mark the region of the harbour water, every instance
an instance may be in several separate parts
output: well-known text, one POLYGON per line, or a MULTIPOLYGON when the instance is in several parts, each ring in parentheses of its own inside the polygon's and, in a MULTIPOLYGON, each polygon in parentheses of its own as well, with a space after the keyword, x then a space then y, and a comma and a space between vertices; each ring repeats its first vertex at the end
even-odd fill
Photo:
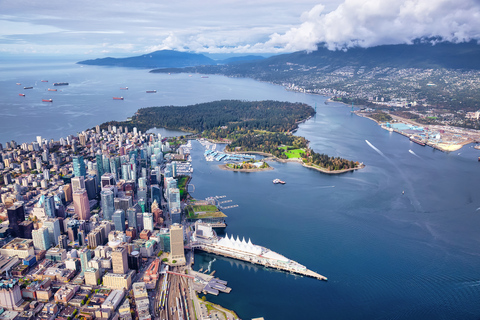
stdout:
POLYGON ((123 120, 139 108, 157 105, 184 105, 221 99, 302 101, 318 107, 316 116, 300 126, 296 134, 306 137, 315 151, 366 163, 365 169, 338 175, 328 175, 305 168, 296 163, 269 163, 275 170, 252 173, 243 173, 220 170, 217 162, 207 162, 203 155, 205 149, 197 142, 192 143, 194 198, 223 195, 239 206, 225 211, 227 215, 227 233, 251 238, 253 242, 286 256, 327 277, 327 282, 263 268, 239 261, 203 253, 196 254, 196 269, 207 268, 210 261, 218 277, 227 281, 232 293, 207 297, 212 301, 234 310, 244 319, 262 316, 266 319, 478 319, 480 315, 480 211, 479 152, 469 145, 456 152, 447 154, 415 144, 403 136, 383 130, 372 121, 352 115, 349 107, 334 103, 324 104, 325 97, 289 92, 280 87, 247 79, 233 79, 217 76, 149 74, 146 70, 90 67, 67 64, 31 68, 0 67, 0 89, 3 99, 0 109, 0 143, 14 139, 21 142, 34 140, 36 135, 57 139, 111 119, 123 120), (47 97, 40 79, 70 83, 63 96, 53 97, 53 103, 42 104, 41 99, 47 97), (18 96, 16 82, 35 87, 23 98, 18 96), (124 101, 112 101, 123 85, 130 88, 123 93, 124 101), (285 181, 286 185, 276 185, 271 182, 275 177, 285 181), (145 94, 145 90, 157 89, 157 94, 145 94))

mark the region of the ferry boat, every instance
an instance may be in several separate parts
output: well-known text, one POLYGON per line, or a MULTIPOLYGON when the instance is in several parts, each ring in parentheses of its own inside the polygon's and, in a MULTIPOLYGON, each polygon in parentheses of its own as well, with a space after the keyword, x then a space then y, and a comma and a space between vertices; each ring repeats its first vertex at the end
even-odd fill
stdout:
POLYGON ((274 179, 273 182, 275 184, 285 184, 286 182, 279 179, 274 179))
POLYGON ((24 87, 24 89, 33 89, 33 87, 29 86, 31 87, 24 87))
POLYGON ((155 93, 158 91, 154 90, 147 90, 146 93, 155 93))
POLYGON ((47 91, 51 91, 56 92, 57 90, 58 89, 54 89, 48 88, 47 91))
POLYGON ((59 82, 57 83, 53 83, 54 86, 60 86, 69 85, 69 83, 67 82, 59 82))
POLYGON ((25 97, 25 94, 21 93, 19 93, 19 96, 25 97))
POLYGON ((113 97, 113 100, 124 100, 124 98, 122 97, 113 97))
POLYGON ((42 99, 42 102, 53 102, 53 99, 42 99))

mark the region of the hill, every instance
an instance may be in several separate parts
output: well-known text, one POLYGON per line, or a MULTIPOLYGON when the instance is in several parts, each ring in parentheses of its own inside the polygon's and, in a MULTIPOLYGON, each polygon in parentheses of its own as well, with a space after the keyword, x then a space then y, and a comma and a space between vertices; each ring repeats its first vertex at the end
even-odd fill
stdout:
POLYGON ((265 57, 251 55, 235 57, 222 60, 214 60, 202 54, 175 51, 173 50, 160 50, 145 55, 123 58, 114 58, 110 57, 87 60, 77 62, 77 64, 90 65, 127 67, 146 68, 152 69, 157 68, 179 68, 196 66, 209 65, 240 63, 247 61, 255 61, 263 59, 265 57))
POLYGON ((147 68, 160 68, 173 67, 178 68, 192 66, 217 64, 214 60, 207 57, 201 54, 174 51, 172 50, 162 50, 143 55, 125 58, 102 58, 77 62, 79 64, 89 65, 110 66, 128 67, 147 68))

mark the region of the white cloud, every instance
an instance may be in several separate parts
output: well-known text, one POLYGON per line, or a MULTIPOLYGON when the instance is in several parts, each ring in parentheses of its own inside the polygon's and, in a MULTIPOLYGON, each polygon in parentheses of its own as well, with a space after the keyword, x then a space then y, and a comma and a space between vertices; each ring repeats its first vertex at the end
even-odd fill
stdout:
POLYGON ((459 42, 480 38, 480 2, 473 0, 464 0, 455 2, 448 0, 410 0, 406 1, 388 0, 346 0, 331 12, 324 12, 323 5, 318 5, 302 15, 303 23, 298 27, 293 28, 282 34, 275 33, 264 45, 272 47, 282 47, 289 51, 308 50, 315 50, 318 43, 326 43, 328 48, 335 49, 349 47, 358 45, 364 47, 386 44, 410 43, 415 39, 425 37, 435 37, 439 36, 446 40, 459 42))
POLYGON ((48 53, 52 51, 69 53, 88 52, 93 55, 144 53, 164 49, 218 53, 258 53, 291 52, 301 50, 315 50, 318 43, 324 42, 332 49, 358 45, 366 47, 381 44, 408 43, 417 37, 441 36, 446 39, 459 41, 480 38, 480 0, 463 0, 455 2, 447 0, 323 0, 320 5, 317 0, 210 0, 206 1, 190 0, 164 2, 145 0, 90 0, 67 2, 60 0, 41 2, 30 0, 1 0, 0 5, 0 46, 4 52, 32 51, 48 53))

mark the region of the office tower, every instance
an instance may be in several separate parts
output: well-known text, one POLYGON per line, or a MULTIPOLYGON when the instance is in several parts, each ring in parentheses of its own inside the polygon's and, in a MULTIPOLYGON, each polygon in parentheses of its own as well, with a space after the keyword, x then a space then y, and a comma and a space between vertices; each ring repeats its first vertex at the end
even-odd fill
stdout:
POLYGON ((149 230, 153 232, 154 227, 153 214, 151 213, 146 212, 144 213, 143 214, 143 220, 144 228, 145 230, 149 230))
POLYGON ((32 239, 32 232, 34 229, 34 225, 33 221, 23 221, 19 223, 19 227, 20 233, 19 237, 27 239, 32 239))
POLYGON ((9 222, 9 226, 12 231, 12 236, 15 237, 21 237, 20 233, 19 224, 25 220, 24 202, 15 202, 13 205, 8 208, 7 209, 7 215, 9 222))
POLYGON ((87 192, 85 189, 79 189, 73 193, 73 200, 75 213, 79 216, 79 220, 89 220, 90 218, 90 210, 88 197, 87 192))
POLYGON ((81 270, 80 274, 83 275, 85 270, 88 268, 88 261, 91 260, 92 256, 92 251, 89 249, 85 247, 78 251, 79 256, 81 265, 81 270))
POLYGON ((94 176, 88 176, 85 180, 85 188, 87 191, 88 199, 90 199, 91 200, 96 198, 97 196, 97 188, 96 177, 94 176))
POLYGON ((71 179, 72 191, 73 192, 74 192, 80 189, 85 189, 85 180, 84 176, 77 176, 71 179))
POLYGON ((65 199, 66 203, 73 201, 73 192, 71 184, 67 184, 63 186, 63 188, 65 195, 65 199))
POLYGON ((95 157, 96 158, 97 174, 98 177, 102 177, 105 172, 103 168, 103 157, 101 153, 97 153, 95 157))
POLYGON ((147 199, 147 190, 146 186, 145 188, 140 188, 140 186, 137 190, 137 199, 142 199, 146 201, 147 199))
POLYGON ((113 273, 120 274, 126 274, 128 271, 128 264, 127 249, 124 247, 116 247, 112 252, 112 261, 113 273))
POLYGON ((154 219, 154 224, 157 224, 162 225, 163 223, 163 211, 159 208, 158 204, 155 199, 151 207, 151 209, 154 219))
POLYGON ((66 235, 61 235, 59 236, 58 237, 58 244, 61 249, 63 249, 67 250, 68 248, 68 240, 66 235))
POLYGON ((80 145, 85 146, 86 146, 87 142, 87 135, 85 134, 80 134, 78 135, 79 139, 80 145))
POLYGON ((128 208, 126 213, 129 227, 131 227, 137 229, 136 211, 134 208, 128 208))
POLYGON ((133 205, 132 197, 128 196, 124 196, 126 197, 119 198, 115 198, 114 201, 114 206, 116 210, 120 209, 125 211, 130 207, 134 206, 133 205))
POLYGON ((47 250, 51 247, 50 236, 48 229, 49 228, 43 227, 40 228, 32 231, 32 234, 34 246, 37 249, 43 250, 47 250))
POLYGON ((122 164, 122 179, 126 180, 130 180, 130 166, 127 164, 122 164))
POLYGON ((67 234, 70 241, 73 242, 77 240, 78 236, 79 224, 77 220, 72 220, 67 222, 67 234))
POLYGON ((99 246, 99 245, 103 245, 101 229, 97 228, 88 233, 88 247, 91 249, 93 249, 99 246))
POLYGON ((111 173, 104 173, 101 177, 101 184, 102 188, 108 185, 116 186, 116 182, 115 175, 111 173))
POLYGON ((139 212, 138 211, 136 215, 137 219, 137 231, 140 232, 142 231, 144 227, 143 224, 143 213, 139 212))
POLYGON ((54 197, 50 195, 46 196, 45 195, 44 207, 45 211, 45 215, 52 218, 56 216, 55 213, 55 204, 54 197))
POLYGON ((120 209, 121 210, 116 210, 114 214, 113 215, 112 219, 115 225, 115 230, 122 231, 124 232, 126 230, 125 223, 125 213, 124 211, 120 209))
POLYGON ((45 221, 44 220, 43 226, 47 228, 48 229, 50 238, 50 241, 55 247, 58 243, 58 239, 61 234, 60 224, 60 220, 57 218, 50 218, 45 221))
POLYGON ((170 227, 170 253, 171 261, 175 260, 180 261, 185 260, 184 251, 183 233, 183 229, 182 225, 176 224, 175 224, 170 227))
POLYGON ((151 186, 151 199, 152 203, 156 201, 158 205, 159 204, 161 203, 161 189, 158 184, 154 184, 152 185, 151 186))
POLYGON ((110 159, 108 156, 102 156, 102 160, 103 168, 104 173, 109 173, 111 172, 110 159))
POLYGON ((101 193, 101 204, 103 215, 104 220, 112 220, 112 216, 114 212, 114 196, 112 191, 108 190, 103 190, 101 193))
POLYGON ((83 156, 74 156, 72 160, 74 175, 75 177, 84 176, 86 175, 86 170, 84 161, 83 156))
POLYGON ((83 230, 79 230, 78 233, 78 238, 79 246, 82 247, 86 245, 85 236, 85 231, 83 230))

